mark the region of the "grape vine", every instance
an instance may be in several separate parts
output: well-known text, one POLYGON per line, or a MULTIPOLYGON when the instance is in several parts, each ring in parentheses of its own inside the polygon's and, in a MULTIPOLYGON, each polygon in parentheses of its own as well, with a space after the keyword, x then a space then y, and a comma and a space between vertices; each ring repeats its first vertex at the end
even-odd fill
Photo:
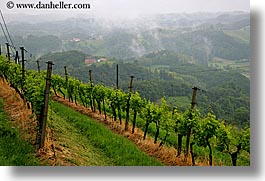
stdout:
MULTIPOLYGON (((95 112, 97 109, 101 115, 103 113, 106 121, 108 115, 112 117, 115 122, 118 116, 121 125, 123 120, 128 119, 128 113, 133 115, 129 117, 132 124, 132 134, 134 134, 139 119, 139 124, 144 122, 141 129, 144 131, 143 140, 149 134, 154 137, 154 143, 159 143, 159 147, 166 144, 173 145, 177 150, 177 156, 182 155, 183 146, 182 142, 185 137, 186 143, 184 147, 186 156, 191 155, 193 164, 195 163, 197 153, 195 148, 202 148, 208 151, 208 155, 209 165, 213 165, 213 154, 214 150, 226 155, 230 155, 232 165, 236 166, 238 157, 241 153, 248 154, 248 159, 250 152, 250 127, 240 130, 234 126, 225 124, 224 121, 217 120, 213 112, 209 111, 208 115, 202 116, 197 108, 193 110, 189 109, 183 113, 176 108, 171 108, 163 97, 160 103, 156 104, 141 98, 138 92, 125 93, 121 90, 108 87, 98 84, 83 83, 79 80, 67 75, 67 80, 59 75, 52 75, 51 86, 55 95, 58 96, 60 95, 72 102, 79 103, 95 112), (150 132, 150 128, 149 130, 150 125, 154 125, 150 132)), ((39 118, 42 107, 43 108, 45 81, 45 71, 38 72, 26 70, 25 75, 25 80, 22 80, 21 68, 20 65, 7 61, 4 57, 0 57, 0 76, 6 79, 9 83, 21 96, 25 101, 31 105, 35 115, 39 118)))

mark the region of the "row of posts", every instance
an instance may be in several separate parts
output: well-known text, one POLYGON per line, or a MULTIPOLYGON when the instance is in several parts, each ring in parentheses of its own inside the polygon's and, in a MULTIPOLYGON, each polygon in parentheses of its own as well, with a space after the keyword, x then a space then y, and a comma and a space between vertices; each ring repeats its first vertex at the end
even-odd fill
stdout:
MULTIPOLYGON (((9 63, 11 60, 10 46, 9 43, 6 43, 6 58, 7 56, 9 63)), ((16 51, 15 56, 15 63, 19 63, 19 56, 18 53, 19 55, 18 49, 17 51, 15 47, 14 47, 16 51)), ((22 53, 25 49, 23 48, 25 47, 20 47, 21 50, 21 54, 25 54, 23 53, 22 53)), ((2 46, 0 46, 0 56, 2 53, 2 46)))
MULTIPOLYGON (((39 129, 36 141, 39 147, 39 148, 43 148, 45 143, 46 131, 47 120, 49 100, 49 96, 51 83, 52 67, 53 64, 52 61, 48 61, 47 64, 48 64, 47 67, 46 84, 44 98, 44 106, 41 113, 39 123, 39 129)), ((21 56, 22 78, 23 83, 22 84, 22 91, 23 89, 23 85, 25 78, 25 49, 24 47, 20 47, 21 52, 21 56)), ((10 47, 9 43, 6 43, 6 56, 8 60, 8 62, 11 62, 11 58, 10 47)), ((19 64, 19 53, 16 49, 15 59, 15 63, 18 64, 19 64)), ((40 72, 40 70, 39 61, 37 61, 38 68, 38 72, 40 72)), ((0 55, 2 55, 2 48, 0 45, 0 55)))
MULTIPOLYGON (((44 146, 45 140, 46 130, 46 126, 48 110, 48 106, 50 87, 51 83, 52 65, 53 65, 52 61, 48 61, 46 81, 45 95, 44 102, 44 107, 43 112, 41 116, 42 120, 40 120, 40 130, 39 134, 40 139, 40 143, 39 147, 41 148, 44 146)), ((25 58, 24 54, 25 50, 24 47, 20 47, 21 51, 22 72, 22 79, 24 82, 25 78, 25 58)), ((196 94, 198 89, 196 86, 192 88, 193 90, 192 100, 191 105, 191 110, 193 110, 195 106, 196 102, 196 94)), ((132 91, 133 85, 132 87, 134 75, 129 77, 131 77, 129 89, 129 96, 127 102, 127 110, 129 107, 130 96, 132 91)), ((6 44, 7 52, 7 57, 9 62, 11 61, 10 52, 10 46, 7 42, 6 44)), ((118 67, 118 63, 116 66, 116 89, 119 89, 118 80, 118 74, 119 72, 118 67)), ((128 130, 128 126, 129 116, 127 112, 126 117, 125 131, 127 131, 128 130)), ((90 83, 93 85, 92 70, 89 70, 90 83)), ((19 59, 18 52, 16 49, 15 63, 19 63, 19 59)), ((40 70, 39 61, 37 61, 38 68, 38 72, 40 72, 40 70)), ((65 69, 66 79, 68 79, 66 68, 66 66, 64 67, 65 69)), ((1 45, 0 47, 0 55, 2 54, 1 45)), ((188 149, 187 147, 187 152, 185 153, 188 153, 188 149)))
MULTIPOLYGON (((129 111, 128 112, 129 107, 129 103, 132 91, 133 86, 133 82, 134 76, 130 76, 131 80, 130 78, 130 86, 128 87, 129 89, 129 95, 127 101, 127 109, 126 114, 125 127, 125 131, 128 131, 129 113, 128 115, 129 111)), ((196 104, 196 99, 197 91, 200 90, 198 87, 194 86, 193 89, 192 87, 193 91, 191 105, 191 110, 193 111, 196 104)), ((119 87, 119 68, 117 63, 116 68, 116 88, 118 91, 119 87)), ((93 83, 92 70, 89 70, 89 80, 92 87, 93 85, 93 83)), ((68 72, 67 74, 66 66, 63 68, 65 68, 65 72, 66 80, 67 82, 68 76, 68 72)))
MULTIPOLYGON (((21 58, 22 74, 22 78, 24 81, 25 75, 25 49, 24 47, 20 47, 21 53, 21 58)), ((11 62, 11 58, 10 47, 9 43, 6 43, 6 56, 8 60, 8 62, 11 62)), ((18 50, 16 50, 15 59, 15 63, 18 64, 19 64, 20 60, 19 62, 19 54, 18 50)), ((0 46, 0 55, 2 55, 2 46, 0 46)))

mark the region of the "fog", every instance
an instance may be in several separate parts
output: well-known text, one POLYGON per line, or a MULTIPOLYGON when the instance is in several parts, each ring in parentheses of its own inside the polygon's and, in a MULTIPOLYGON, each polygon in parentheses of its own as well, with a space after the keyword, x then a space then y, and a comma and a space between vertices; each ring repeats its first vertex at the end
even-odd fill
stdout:
MULTIPOLYGON (((95 17, 99 17, 111 19, 119 18, 124 19, 131 19, 139 17, 141 15, 148 15, 166 13, 182 13, 205 12, 222 12, 237 11, 241 11, 250 12, 250 4, 249 0, 64 0, 64 3, 78 3, 87 3, 91 5, 90 9, 82 10, 78 9, 78 10, 69 9, 69 10, 53 10, 19 9, 15 8, 9 9, 5 6, 10 0, 1 0, 0 5, 1 10, 5 14, 29 14, 33 15, 40 14, 54 14, 63 16, 68 17, 81 16, 84 14, 87 16, 95 17)), ((15 4, 18 3, 37 3, 40 1, 32 0, 12 0, 15 4)), ((43 3, 48 3, 51 1, 54 3, 58 3, 62 0, 39 0, 43 3)))

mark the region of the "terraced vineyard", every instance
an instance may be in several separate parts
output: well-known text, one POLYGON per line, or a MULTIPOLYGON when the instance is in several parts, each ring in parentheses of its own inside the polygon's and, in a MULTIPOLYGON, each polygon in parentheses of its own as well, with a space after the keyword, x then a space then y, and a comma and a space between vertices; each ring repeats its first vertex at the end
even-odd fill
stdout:
POLYGON ((158 166, 164 165, 155 159, 150 157, 142 151, 134 144, 122 136, 114 133, 113 132, 94 120, 86 116, 56 102, 51 103, 51 110, 49 118, 50 122, 50 127, 54 134, 54 138, 56 138, 55 149, 63 149, 65 153, 65 156, 68 162, 74 165, 92 165, 105 166, 109 165, 130 166, 158 166))
MULTIPOLYGON (((90 84, 85 84, 67 75, 65 78, 54 74, 51 78, 45 78, 46 72, 22 71, 20 66, 1 57, 0 67, 2 83, 14 88, 13 90, 32 113, 29 124, 32 129, 29 136, 31 140, 37 135, 36 144, 37 152, 43 161, 47 161, 52 165, 160 165, 164 164, 169 165, 231 165, 249 165, 250 139, 250 128, 238 129, 221 121, 217 120, 215 115, 211 111, 205 116, 201 116, 199 110, 194 109, 194 105, 183 113, 176 108, 172 109, 167 103, 165 99, 161 99, 161 103, 156 104, 141 98, 138 93, 125 92, 98 84, 94 85, 91 77, 90 84), (46 113, 42 112, 48 107, 44 102, 47 91, 47 87, 49 80, 52 88, 51 95, 55 97, 54 99, 70 107, 70 109, 52 101, 50 96, 47 129, 43 127, 43 119, 46 113), (45 144, 41 145, 39 137, 44 137, 45 144), (76 113, 73 109, 83 114, 76 113), (43 135, 42 129, 46 130, 43 135)), ((11 117, 15 112, 10 112, 11 117)))
MULTIPOLYGON (((28 128, 27 123, 34 124, 34 120, 23 120, 26 122, 24 123, 14 117, 11 108, 15 106, 19 107, 17 102, 23 102, 20 97, 5 81, 1 80, 1 87, 0 96, 3 96, 6 104, 8 104, 6 108, 10 111, 8 116, 4 111, 3 100, 0 101, 1 133, 1 140, 0 153, 1 151, 0 165, 50 165, 93 166, 138 165, 145 166, 151 165, 156 166, 163 165, 162 163, 144 153, 135 145, 127 139, 112 132, 96 121, 56 102, 51 102, 49 113, 47 135, 46 142, 44 148, 37 150, 34 154, 34 147, 29 143, 32 138, 36 136, 36 132, 32 128, 28 128), (13 120, 12 125, 9 120, 9 116, 13 120), (20 127, 17 131, 13 126, 20 127), (25 132, 29 133, 30 135, 25 136, 25 132), (13 96, 12 100, 8 99, 13 96)), ((17 109, 14 111, 22 111, 21 115, 26 114, 25 109, 17 109)), ((23 107, 27 110, 25 103, 23 107)))

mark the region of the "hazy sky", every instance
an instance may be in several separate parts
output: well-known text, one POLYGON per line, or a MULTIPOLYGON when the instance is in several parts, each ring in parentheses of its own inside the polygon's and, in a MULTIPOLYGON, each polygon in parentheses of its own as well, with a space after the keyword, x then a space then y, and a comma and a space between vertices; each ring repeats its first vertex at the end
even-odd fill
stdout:
MULTIPOLYGON (((31 10, 27 9, 19 10, 14 8, 12 9, 8 9, 5 4, 11 0, 2 0, 1 0, 0 5, 1 10, 6 14, 20 13, 31 14, 53 13, 57 13, 64 14, 68 16, 83 13, 88 13, 94 16, 113 17, 126 17, 132 18, 144 14, 172 13, 180 13, 201 12, 205 12, 236 11, 250 11, 250 0, 64 0, 65 3, 89 3, 91 6, 91 10, 31 10)), ((51 1, 58 3, 63 0, 12 0, 15 3, 35 3, 40 1, 43 3, 48 3, 51 1)))

